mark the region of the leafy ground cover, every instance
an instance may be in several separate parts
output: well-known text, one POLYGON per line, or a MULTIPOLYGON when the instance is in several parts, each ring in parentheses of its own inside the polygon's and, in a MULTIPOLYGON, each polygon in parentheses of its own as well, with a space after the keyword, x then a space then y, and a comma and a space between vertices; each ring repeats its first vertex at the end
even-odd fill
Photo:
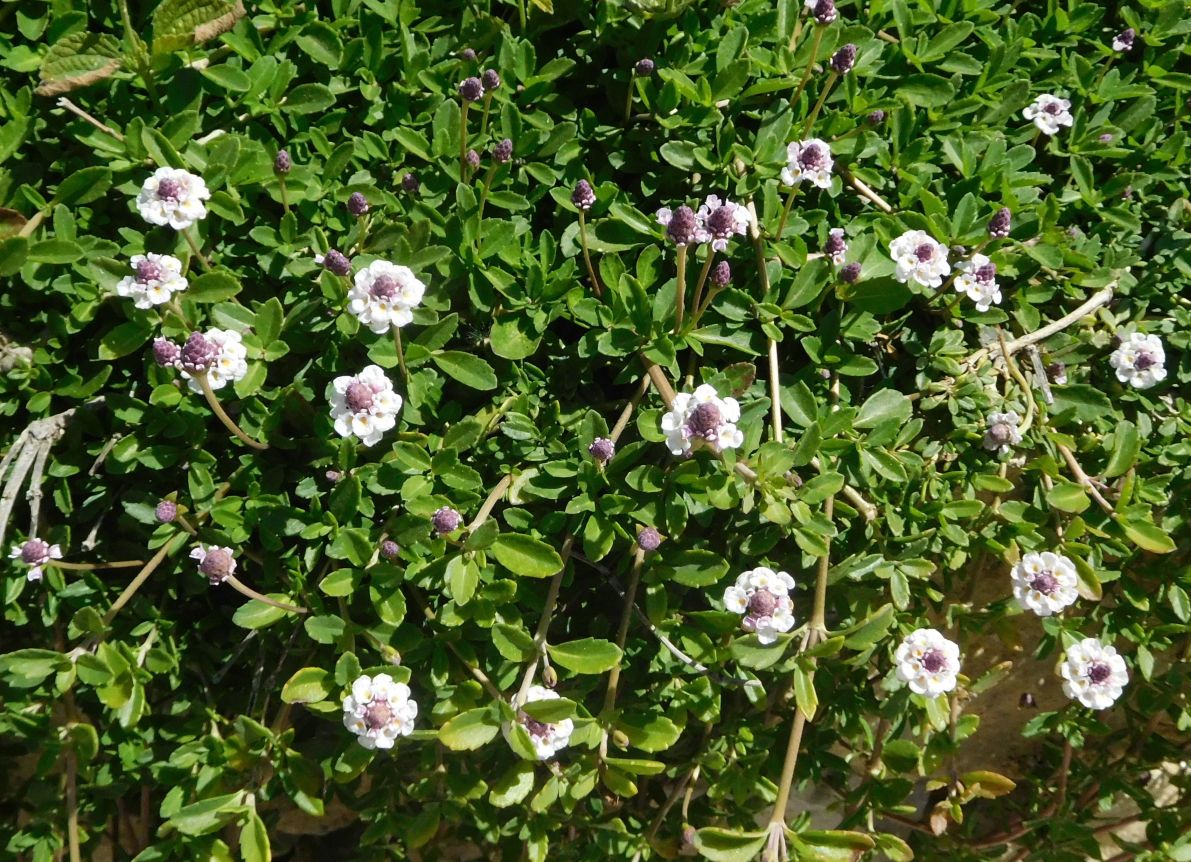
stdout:
POLYGON ((39 1, 0 5, 0 543, 6 552, 0 690, 4 854, 17 860, 519 859, 1084 860, 1188 860, 1187 816, 1191 575, 1187 555, 1189 301, 1187 16, 1184 3, 800 2, 338 0, 314 5, 173 0, 147 7, 39 1))

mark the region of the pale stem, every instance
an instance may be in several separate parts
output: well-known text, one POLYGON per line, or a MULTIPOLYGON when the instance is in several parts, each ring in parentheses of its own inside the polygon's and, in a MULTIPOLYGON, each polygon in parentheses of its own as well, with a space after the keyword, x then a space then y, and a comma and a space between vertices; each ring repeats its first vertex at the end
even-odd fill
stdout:
POLYGON ((498 166, 494 159, 487 172, 481 188, 481 194, 478 207, 478 216, 477 245, 479 241, 479 234, 482 229, 482 224, 483 214, 490 189, 490 185, 498 166))
POLYGON ((41 210, 36 213, 22 226, 17 235, 23 237, 27 237, 31 236, 45 219, 47 213, 45 210, 41 210))
POLYGON ((205 271, 210 271, 212 267, 208 259, 204 256, 191 232, 192 228, 186 228, 181 231, 192 252, 199 261, 205 271))
MULTIPOLYGON (((636 594, 644 561, 644 552, 638 547, 635 551, 629 582, 625 594, 625 601, 619 625, 616 644, 622 652, 626 641, 635 601, 636 594)), ((610 671, 604 704, 602 712, 607 716, 615 706, 618 684, 622 665, 618 662, 610 671)))
POLYGON ((850 173, 842 172, 849 183, 855 189, 864 197, 877 206, 884 212, 889 213, 893 212, 893 207, 865 183, 850 173))
POLYGON ((783 436, 781 413, 779 373, 779 358, 777 342, 771 337, 768 342, 768 359, 770 384, 772 435, 775 442, 783 443, 783 436))
POLYGON ((44 565, 47 567, 53 567, 68 570, 75 570, 82 571, 104 569, 111 569, 139 567, 144 565, 144 561, 136 560, 120 561, 104 563, 74 563, 57 560, 52 560, 44 565))
POLYGON ((635 67, 630 70, 630 78, 627 86, 624 110, 624 119, 623 123, 627 125, 631 118, 631 110, 634 92, 634 88, 636 80, 635 67))
POLYGON ((715 258, 715 251, 709 244, 706 259, 698 277, 695 290, 691 304, 692 314, 693 318, 697 316, 697 312, 700 307, 706 281, 715 258))
POLYGON ((404 381, 408 385, 410 379, 410 375, 405 361, 402 338, 399 326, 394 326, 392 330, 394 339, 395 348, 401 373, 404 381))
POLYGON ((822 26, 816 26, 811 49, 803 75, 795 91, 790 99, 790 106, 796 106, 802 93, 806 86, 812 73, 824 32, 826 28, 822 26))
POLYGON ((597 298, 602 298, 602 287, 594 269, 590 256, 586 230, 585 211, 579 208, 579 227, 580 241, 582 254, 587 271, 597 298))
POLYGON ((1065 445, 1056 443, 1057 448, 1063 456, 1070 469, 1078 481, 1109 516, 1115 518, 1116 514, 1114 507, 1103 497, 1090 478, 1077 461, 1072 451, 1065 445))
POLYGON ((650 378, 647 373, 641 379, 636 390, 630 400, 627 402, 610 433, 609 438, 615 443, 626 427, 636 406, 644 394, 650 383, 650 378))
POLYGON ((505 475, 492 489, 472 522, 466 529, 468 533, 474 533, 489 517, 493 508, 505 494, 512 482, 512 475, 505 475))
POLYGON ((1003 355, 1007 371, 1015 381, 1021 390, 1026 412, 1024 419, 1018 428, 1019 433, 1024 436, 1031 426, 1035 410, 1035 404, 1032 389, 1022 374, 1016 363, 1008 352, 1003 330, 997 326, 997 336, 1003 355))
POLYGON ((804 139, 808 135, 817 117, 839 76, 837 72, 833 70, 829 73, 828 78, 824 85, 823 89, 806 122, 804 127, 803 134, 804 139))
POLYGON ((683 321, 685 307, 686 269, 687 245, 682 245, 677 247, 677 278, 676 301, 676 320, 674 330, 676 334, 680 331, 683 321))
POLYGON ((167 310, 179 319, 185 329, 192 329, 177 299, 172 296, 165 306, 167 310))
POLYGON ((666 376, 664 371, 653 361, 642 355, 641 359, 646 368, 647 374, 664 403, 667 410, 671 409, 676 393, 666 376))
POLYGON ((534 638, 535 656, 527 668, 517 695, 517 704, 523 703, 526 695, 534 680, 538 665, 546 656, 545 644, 549 627, 574 540, 573 536, 568 534, 565 540, 560 555, 564 564, 551 580, 537 629, 534 638))
POLYGON ((361 254, 364 250, 372 216, 371 213, 365 213, 360 222, 360 228, 356 244, 356 252, 361 254))
POLYGON ((790 52, 794 52, 803 29, 805 17, 808 11, 803 7, 799 12, 794 29, 788 44, 788 48, 790 52))
POLYGON ((197 537, 198 533, 194 526, 190 524, 188 520, 180 513, 178 513, 175 518, 175 522, 185 531, 193 537, 197 537))
POLYGON ((194 379, 198 381, 205 397, 212 410, 230 432, 247 445, 258 450, 264 450, 268 448, 267 444, 261 443, 248 436, 230 417, 223 408, 211 386, 206 372, 201 372, 194 375, 194 379))
POLYGON ((66 97, 61 97, 56 101, 59 106, 73 113, 106 134, 121 142, 125 140, 123 135, 117 131, 109 127, 90 114, 80 108, 74 103, 66 97))
MULTIPOLYGON (((775 240, 780 240, 786 226, 789 215, 791 211, 794 200, 800 188, 800 185, 794 185, 787 197, 779 223, 778 229, 774 236, 775 240)), ((763 255, 760 261, 762 268, 764 264, 763 255)))
POLYGON ((287 181, 283 174, 278 175, 280 197, 283 205, 283 212, 287 215, 290 211, 290 205, 288 197, 287 181))
POLYGON ((469 173, 466 156, 468 147, 467 120, 470 106, 470 102, 465 99, 462 102, 460 122, 460 145, 461 143, 460 156, 461 182, 467 182, 469 173))
POLYGON ((479 136, 481 141, 484 140, 488 123, 491 103, 493 99, 493 92, 486 92, 484 99, 483 106, 481 127, 479 136))
POLYGON ((227 575, 226 582, 239 592, 249 598, 290 613, 303 614, 308 613, 305 608, 278 601, 260 593, 246 585, 233 575, 227 575))
POLYGON ((150 559, 119 596, 105 615, 103 621, 105 626, 109 625, 122 608, 135 594, 152 573, 168 555, 176 551, 186 539, 186 533, 179 533, 163 545, 154 556, 150 559))

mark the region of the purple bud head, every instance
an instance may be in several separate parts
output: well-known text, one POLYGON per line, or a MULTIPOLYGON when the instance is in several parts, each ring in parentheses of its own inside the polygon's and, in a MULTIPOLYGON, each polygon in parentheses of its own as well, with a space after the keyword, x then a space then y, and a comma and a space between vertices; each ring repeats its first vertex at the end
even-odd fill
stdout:
POLYGON ((705 402, 698 405, 691 413, 687 420, 687 427, 692 436, 697 436, 712 440, 723 423, 723 417, 719 408, 714 402, 705 402))
POLYGON ((1111 674, 1111 669, 1107 663, 1101 662, 1097 662, 1092 664, 1088 671, 1088 676, 1091 682, 1096 685, 1102 684, 1110 678, 1111 674))
POLYGON ((988 230, 990 237, 997 238, 1003 238, 1009 235, 1011 227, 1011 212, 1008 208, 1003 207, 996 212, 990 221, 988 226, 988 230))
POLYGON ((402 176, 401 185, 402 189, 408 193, 416 193, 420 188, 420 182, 415 174, 411 172, 408 172, 402 176))
POLYGON ((182 186, 179 181, 171 177, 167 177, 160 181, 157 188, 157 198, 164 200, 176 200, 181 196, 182 190, 182 186))
POLYGON ((614 441, 608 438, 601 437, 595 439, 588 448, 588 451, 595 460, 602 465, 610 461, 615 452, 615 445, 614 441))
POLYGON ((572 194, 571 199, 572 203, 578 208, 582 210, 588 210, 596 201, 596 197, 591 185, 586 179, 580 179, 576 185, 572 194))
POLYGON ((288 174, 292 168, 292 160, 287 150, 282 149, 277 152, 274 161, 274 173, 281 175, 288 174))
POLYGON ((374 279, 369 289, 370 295, 379 299, 393 299, 397 294, 399 289, 395 280, 389 275, 382 274, 374 279))
POLYGON ((771 617, 779 604, 777 596, 765 589, 758 589, 750 598, 748 605, 748 615, 758 618, 764 618, 771 617))
POLYGON ((973 274, 977 282, 983 283, 987 284, 995 280, 997 269, 996 265, 990 262, 977 268, 973 274))
POLYGON ((145 257, 137 263, 135 268, 136 278, 139 282, 146 284, 152 281, 161 279, 164 274, 164 269, 160 262, 151 258, 145 257))
POLYGON ((369 210, 369 203, 363 194, 359 192, 352 193, 347 202, 347 208, 350 214, 356 217, 364 216, 369 210))
POLYGON ((470 47, 465 47, 460 52, 460 57, 465 60, 470 62, 477 60, 477 55, 474 49, 470 47))
POLYGON ((649 552, 655 551, 661 544, 662 538, 659 532, 653 527, 647 527, 640 529, 637 535, 637 545, 642 551, 649 552))
POLYGON ((459 84, 458 91, 462 98, 468 102, 475 102, 482 99, 484 92, 484 86, 480 78, 473 76, 467 78, 459 84))
POLYGON ((869 113, 866 118, 867 122, 872 125, 880 125, 886 120, 886 111, 878 109, 869 113))
POLYGON ((1114 49, 1122 53, 1127 53, 1133 49, 1136 36, 1135 30, 1131 28, 1127 28, 1115 37, 1113 44, 1114 49))
POLYGON ((478 167, 481 161, 479 153, 474 149, 469 149, 466 154, 466 162, 473 169, 478 167))
POLYGON ((199 566, 200 571, 208 577, 211 584, 220 584, 233 574, 236 566, 235 560, 228 550, 220 547, 208 549, 199 566))
POLYGON ((727 239, 735 233, 736 219, 735 207, 723 205, 718 207, 707 216, 705 225, 709 232, 716 238, 727 239))
POLYGON ((334 274, 341 276, 346 276, 350 274, 351 270, 351 265, 349 260, 342 253, 337 250, 331 249, 324 257, 323 266, 334 274))
POLYGON ((697 220, 694 211, 688 206, 683 205, 674 210, 669 223, 666 228, 667 235, 677 246, 685 246, 695 241, 697 230, 697 220))
POLYGON ((391 560, 397 558, 399 554, 399 547, 397 543, 390 539, 385 539, 380 546, 380 555, 387 560, 391 560))
POLYGON ((356 379, 349 385, 345 394, 345 401, 348 408, 354 413, 367 412, 373 405, 375 394, 370 386, 356 379))
POLYGON ((44 563, 50 559, 50 546, 43 540, 35 538, 26 541, 21 548, 20 555, 22 562, 31 565, 39 565, 44 563))
POLYGON ((443 535, 451 533, 460 528, 463 522, 463 518, 459 512, 450 507, 442 507, 433 514, 431 520, 432 527, 437 535, 443 535))
POLYGON ((933 648, 927 650, 925 654, 922 656, 921 663, 924 669, 929 673, 934 674, 940 672, 947 664, 947 659, 941 650, 933 648))
POLYGON ((731 283, 732 274, 729 263, 725 260, 718 263, 712 271, 711 278, 713 285, 720 287, 724 287, 731 283))
POLYGON ((831 58, 830 63, 831 67, 837 74, 842 75, 846 74, 854 68, 857 56, 857 45, 848 43, 843 46, 835 52, 831 58))
POLYGON ((834 257, 846 253, 848 247, 842 230, 838 229, 831 230, 823 248, 823 253, 829 257, 834 257))
POLYGON ((179 360, 182 368, 192 374, 202 373, 216 363, 220 353, 220 348, 216 343, 206 338, 202 333, 192 332, 181 349, 179 360))
POLYGON ((834 0, 818 0, 813 9, 813 15, 817 23, 821 25, 827 25, 837 20, 838 14, 834 0))
POLYGON ((1034 576, 1029 583, 1031 589, 1048 596, 1053 595, 1059 587, 1058 579, 1050 571, 1043 571, 1034 576))
POLYGON ((363 717, 364 724, 368 730, 377 731, 387 727, 393 719, 393 712, 390 702, 386 700, 375 700, 368 703, 365 707, 363 717))
POLYGON ((325 478, 332 483, 337 483, 342 478, 342 474, 336 470, 327 470, 325 473, 325 478))
POLYGON ((648 77, 654 74, 656 67, 655 62, 650 58, 643 58, 638 60, 634 67, 635 74, 639 77, 648 77))
POLYGON ((801 167, 811 171, 821 169, 826 163, 826 154, 822 148, 816 144, 811 144, 799 150, 798 161, 801 167))
POLYGON ((177 504, 171 500, 161 500, 155 508, 155 517, 158 522, 163 523, 171 523, 176 519, 178 512, 177 504))
POLYGON ((494 160, 499 164, 507 163, 512 158, 513 142, 508 137, 500 141, 495 147, 493 153, 494 160))
POLYGON ((179 359, 181 354, 181 348, 173 342, 167 339, 158 337, 154 340, 153 347, 153 354, 154 360, 159 366, 166 367, 174 367, 179 359))
POLYGON ((1008 423, 1003 422, 999 422, 992 425, 987 429, 986 434, 989 442, 997 447, 1004 446, 1011 443, 1016 429, 1008 423))
POLYGON ((854 262, 845 266, 841 269, 839 274, 842 281, 846 283, 855 283, 861 275, 862 267, 860 263, 854 262))
POLYGON ((936 246, 932 243, 921 243, 915 250, 915 255, 918 261, 925 263, 929 262, 934 258, 936 251, 936 246))
POLYGON ((490 68, 483 72, 481 80, 484 91, 489 92, 496 90, 501 86, 501 80, 500 76, 496 70, 490 68))

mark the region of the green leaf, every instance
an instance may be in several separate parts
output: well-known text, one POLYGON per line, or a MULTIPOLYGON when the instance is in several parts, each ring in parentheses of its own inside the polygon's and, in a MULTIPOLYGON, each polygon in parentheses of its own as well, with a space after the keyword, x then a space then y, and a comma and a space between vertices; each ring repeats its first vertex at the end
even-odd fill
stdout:
POLYGON ((307 617, 302 625, 309 636, 316 643, 327 644, 333 643, 342 636, 345 630, 345 623, 343 619, 334 615, 318 615, 307 617))
POLYGON ((605 640, 593 638, 586 638, 557 645, 548 645, 548 651, 553 661, 565 668, 581 674, 595 674, 605 672, 618 664, 621 658, 622 652, 615 644, 605 640))
POLYGON ((433 355, 433 361, 444 373, 467 386, 480 390, 491 390, 497 388, 497 377, 491 366, 481 357, 460 351, 442 351, 433 355))
POLYGON ((1133 517, 1121 520, 1121 526, 1130 540, 1142 549, 1155 553, 1162 554, 1170 553, 1176 550, 1176 545, 1169 535, 1155 524, 1137 517, 1133 517))
POLYGON ((1141 448, 1141 442, 1136 424, 1127 420, 1122 420, 1117 423, 1113 433, 1113 447, 1110 457, 1103 474, 1105 478, 1112 478, 1125 474, 1135 464, 1141 448))
POLYGON ((523 534, 511 533, 500 533, 492 546, 492 552, 499 563, 515 575, 539 578, 550 577, 562 569, 563 561, 557 552, 550 546, 541 541, 523 534))
POLYGON ((41 263, 60 264, 70 263, 80 260, 83 256, 83 251, 77 243, 67 240, 50 238, 33 243, 28 249, 28 260, 41 263))
POLYGON ((782 659, 791 640, 788 636, 780 636, 776 642, 769 644, 762 644, 754 633, 733 638, 728 650, 735 661, 742 666, 757 670, 768 668, 782 659))
POLYGON ((18 272, 27 258, 29 250, 29 241, 26 237, 15 236, 0 241, 0 276, 11 276, 18 272))
POLYGON ((91 84, 109 77, 121 68, 123 54, 119 40, 112 35, 86 32, 77 32, 62 38, 51 47, 42 61, 40 69, 40 82, 36 90, 39 95, 49 96, 64 93, 91 84))
POLYGON ((226 90, 234 92, 246 92, 252 87, 252 82, 248 75, 236 67, 224 64, 205 67, 200 72, 204 77, 226 90))
POLYGON ((153 334, 154 328, 148 321, 138 319, 121 324, 110 330, 102 336, 98 350, 98 357, 102 360, 114 360, 130 354, 144 345, 153 334))
POLYGON ((246 14, 241 0, 164 0, 154 11, 152 53, 157 54, 166 54, 208 41, 231 29, 239 19, 246 14))
POLYGON ((490 803, 497 808, 504 808, 521 803, 533 789, 535 771, 532 763, 522 761, 515 764, 492 786, 489 797, 490 803))
POLYGON ((256 322, 254 328, 263 348, 267 347, 278 338, 281 332, 284 316, 284 310, 279 299, 276 297, 272 297, 256 310, 256 322))
POLYGON ((281 698, 284 703, 315 703, 326 700, 335 689, 335 685, 333 675, 324 669, 312 667, 305 667, 294 673, 282 688, 281 698))
POLYGON ((187 290, 181 295, 188 300, 199 303, 214 303, 223 301, 238 295, 242 288, 240 283, 229 271, 217 269, 198 276, 189 282, 187 290))
POLYGON ((259 815, 254 811, 249 811, 247 820, 240 831, 240 849, 242 862, 271 862, 271 850, 267 830, 259 815))
POLYGON ((284 108, 289 111, 300 114, 307 114, 326 111, 335 103, 335 97, 327 86, 317 83, 306 83, 294 87, 286 96, 284 102, 284 108))
POLYGON ((668 555, 664 561, 656 566, 662 578, 690 587, 705 587, 716 583, 728 572, 728 562, 711 551, 694 549, 682 551, 668 555))
POLYGON ((448 748, 455 751, 465 751, 478 749, 493 739, 500 730, 500 726, 492 717, 492 711, 488 708, 477 708, 462 712, 445 723, 438 731, 438 738, 448 748))
POLYGON ((314 21, 307 24, 295 41, 299 47, 317 61, 333 69, 338 68, 342 51, 342 43, 336 31, 324 22, 314 21))
POLYGON ((479 582, 480 574, 479 566, 466 555, 460 554, 451 558, 447 563, 445 576, 447 585, 451 597, 458 605, 466 605, 474 595, 479 582))
POLYGON ((1046 500, 1049 505, 1064 512, 1078 513, 1087 509, 1090 504, 1090 500, 1083 487, 1078 484, 1063 480, 1057 480, 1052 488, 1046 495, 1046 500))
POLYGON ((863 650, 885 637, 895 618, 895 610, 893 604, 886 604, 875 611, 866 619, 844 632, 845 636, 845 647, 856 650, 863 650))
POLYGON ((896 90, 896 95, 910 104, 920 107, 941 107, 948 104, 955 96, 955 88, 947 79, 931 74, 913 74, 901 78, 896 90))
POLYGON ((111 172, 107 167, 94 166, 81 169, 65 179, 59 186, 54 196, 54 202, 68 206, 73 206, 94 201, 103 197, 111 185, 111 172))
POLYGON ((902 425, 910 419, 912 411, 912 403, 904 394, 891 389, 883 389, 877 391, 864 402, 853 422, 854 428, 869 429, 888 421, 895 421, 902 425))
POLYGON ((194 836, 206 835, 216 831, 243 810, 243 790, 229 794, 208 798, 183 807, 168 820, 169 825, 185 835, 194 836))
MULTIPOLYGON (((248 629, 260 629, 277 622, 292 612, 255 600, 251 600, 238 608, 233 615, 232 620, 238 626, 248 629)), ((290 601, 288 596, 274 594, 268 597, 283 601, 290 601)))
POLYGON ((714 862, 751 862, 766 844, 767 832, 740 832, 714 827, 707 827, 698 830, 695 835, 694 844, 703 857, 714 862))
POLYGON ((795 665, 793 679, 797 706, 808 720, 813 719, 818 707, 818 697, 814 686, 813 671, 805 669, 801 660, 795 665))

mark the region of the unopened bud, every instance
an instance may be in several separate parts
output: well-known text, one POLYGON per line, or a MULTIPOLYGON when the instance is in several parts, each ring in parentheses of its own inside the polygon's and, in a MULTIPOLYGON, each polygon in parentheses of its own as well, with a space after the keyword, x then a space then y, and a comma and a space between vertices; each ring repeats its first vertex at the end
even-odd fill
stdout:
POLYGON ((163 523, 171 523, 177 518, 178 510, 176 503, 170 500, 162 500, 157 505, 155 509, 155 517, 158 522, 163 523))
POLYGON ((347 208, 350 214, 356 217, 361 217, 369 211, 369 203, 363 194, 359 192, 354 192, 349 198, 347 202, 347 208))
POLYGON ((277 152, 274 161, 274 172, 279 175, 284 175, 289 173, 292 168, 292 160, 287 150, 282 149, 277 152))

